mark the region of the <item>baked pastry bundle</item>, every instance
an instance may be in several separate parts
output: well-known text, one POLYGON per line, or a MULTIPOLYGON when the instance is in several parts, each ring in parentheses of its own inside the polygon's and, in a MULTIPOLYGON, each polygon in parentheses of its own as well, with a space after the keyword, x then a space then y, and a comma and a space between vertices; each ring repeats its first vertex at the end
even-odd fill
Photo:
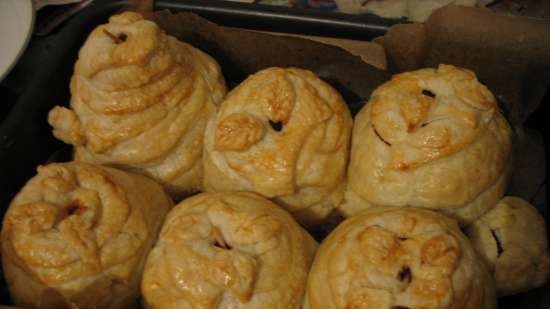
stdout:
MULTIPOLYGON (((45 309, 64 307, 106 309, 131 308, 141 295, 145 309, 215 308, 222 309, 268 308, 496 309, 496 294, 509 295, 542 285, 550 275, 550 258, 543 220, 533 207, 519 198, 503 198, 509 176, 512 132, 490 91, 477 80, 473 72, 448 65, 399 74, 373 92, 369 101, 356 117, 354 125, 343 96, 309 70, 272 67, 253 74, 228 94, 219 66, 210 56, 164 33, 158 26, 135 13, 122 13, 94 30, 80 51, 71 82, 71 107, 55 107, 48 116, 56 137, 75 146, 74 162, 43 166, 13 200, 4 219, 0 244, 5 275, 14 305, 45 309), (325 238, 316 255, 317 243, 300 225, 321 228, 337 210, 349 217, 325 238), (168 213, 173 203, 161 185, 176 199, 200 190, 207 192, 184 200, 168 213), (459 230, 459 225, 466 226, 471 242, 459 230)), ((423 1, 421 6, 413 6, 414 1, 365 1, 370 10, 406 11, 413 19, 424 14, 422 10, 453 1, 423 1)))
POLYGON ((455 221, 439 213, 427 210, 411 208, 375 207, 366 210, 344 221, 321 243, 311 269, 306 292, 304 309, 357 308, 395 309, 399 308, 454 309, 480 309, 497 308, 493 281, 482 261, 478 259, 467 238, 463 235, 455 221))
POLYGON ((350 163, 348 169, 348 189, 346 193, 346 203, 341 204, 341 209, 347 216, 374 205, 401 207, 408 206, 434 209, 456 218, 463 226, 472 222, 500 200, 507 188, 511 150, 511 129, 499 110, 495 98, 485 86, 478 82, 474 72, 448 65, 441 65, 436 69, 424 69, 395 75, 392 79, 375 90, 366 106, 356 115, 353 132, 350 163))
POLYGON ((349 140, 352 124, 350 113, 340 94, 310 71, 294 68, 269 68, 252 75, 228 94, 219 111, 208 123, 205 135, 204 176, 204 190, 209 191, 252 191, 271 199, 292 213, 301 224, 314 225, 326 218, 343 199, 345 172, 349 150, 349 140))
POLYGON ((544 219, 533 206, 521 198, 508 196, 502 199, 497 205, 467 228, 466 232, 473 244, 474 248, 493 273, 496 285, 497 293, 501 296, 514 294, 542 286, 550 278, 550 254, 548 250, 547 234, 544 219))
POLYGON ((110 17, 109 23, 97 27, 89 36, 80 51, 71 82, 71 108, 56 107, 50 112, 49 122, 54 128, 53 134, 59 139, 75 146, 75 160, 109 165, 142 173, 157 180, 176 196, 182 196, 198 190, 202 181, 202 141, 207 118, 214 112, 226 93, 225 84, 219 67, 214 59, 191 46, 165 34, 155 23, 146 20, 136 13, 128 12, 110 17))
POLYGON ((216 308, 222 309, 236 308, 301 308, 307 276, 317 245, 311 236, 297 224, 289 214, 271 202, 253 193, 235 192, 237 193, 203 193, 185 200, 179 204, 168 214, 157 243, 149 255, 145 269, 142 284, 142 293, 146 307, 152 309, 216 308))
POLYGON ((106 309, 127 308, 137 305, 142 270, 148 253, 154 242, 172 202, 161 186, 144 176, 126 173, 115 169, 74 162, 59 164, 51 164, 39 167, 37 175, 28 181, 11 203, 4 218, 1 236, 3 270, 13 303, 18 306, 30 308, 97 308, 106 309))
POLYGON ((335 0, 340 11, 348 13, 372 13, 382 17, 391 18, 400 18, 405 17, 412 21, 421 22, 426 21, 433 11, 451 4, 465 6, 486 6, 495 0, 335 0))

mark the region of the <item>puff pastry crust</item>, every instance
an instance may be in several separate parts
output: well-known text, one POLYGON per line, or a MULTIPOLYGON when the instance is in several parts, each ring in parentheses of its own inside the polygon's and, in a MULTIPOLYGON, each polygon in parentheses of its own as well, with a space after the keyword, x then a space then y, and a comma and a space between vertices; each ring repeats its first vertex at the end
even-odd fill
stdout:
POLYGON ((225 84, 218 64, 211 57, 189 45, 167 35, 153 22, 145 20, 137 13, 128 12, 110 17, 109 23, 99 26, 91 33, 79 53, 70 86, 72 95, 70 108, 56 107, 49 113, 49 122, 54 128, 53 133, 58 139, 75 146, 75 160, 112 165, 116 167, 143 173, 162 183, 169 191, 177 196, 198 190, 202 181, 202 143, 206 122, 209 116, 214 113, 226 92, 225 84))
POLYGON ((301 308, 307 276, 317 245, 310 235, 297 224, 289 214, 271 202, 255 194, 241 192, 239 193, 204 193, 185 200, 176 206, 168 215, 157 243, 149 255, 144 273, 142 284, 142 293, 147 307, 155 309, 216 308, 220 309, 267 308, 301 308))
POLYGON ((72 162, 63 164, 51 164, 39 167, 37 175, 26 184, 12 201, 4 218, 2 232, 2 263, 11 298, 15 305, 30 308, 94 308, 107 309, 137 307, 141 274, 147 255, 160 229, 164 217, 173 203, 160 185, 143 176, 131 174, 110 168, 95 166, 83 163, 72 162))
POLYGON ((304 309, 333 309, 365 308, 388 309, 416 308, 431 309, 481 309, 496 308, 496 300, 493 281, 484 265, 476 256, 468 240, 461 232, 455 221, 441 214, 424 209, 406 208, 377 208, 366 210, 346 220, 335 229, 320 245, 309 275, 304 309))
POLYGON ((349 140, 352 124, 350 113, 340 94, 310 71, 294 68, 269 68, 252 75, 228 94, 217 115, 210 119, 205 134, 205 191, 253 191, 273 200, 293 214, 301 224, 312 225, 322 222, 343 199, 345 172, 349 150, 349 140))
POLYGON ((472 242, 475 249, 487 264, 492 272, 496 283, 497 292, 500 296, 511 295, 544 285, 550 275, 550 256, 548 248, 546 228, 544 219, 533 206, 523 199, 516 197, 505 197, 492 209, 467 228, 466 231, 472 242))
POLYGON ((499 110, 494 97, 488 89, 477 81, 475 74, 468 70, 442 64, 436 69, 424 69, 397 75, 374 91, 368 103, 355 118, 350 163, 348 169, 348 188, 345 202, 340 208, 345 214, 350 215, 372 205, 389 206, 407 206, 428 208, 441 211, 459 220, 461 224, 467 225, 484 213, 505 194, 509 172, 511 147, 511 129, 499 110))
POLYGON ((379 16, 389 18, 397 18, 406 17, 410 20, 420 22, 427 20, 431 13, 436 10, 450 4, 465 6, 483 6, 493 1, 483 0, 335 0, 340 10, 349 13, 373 13, 379 16))

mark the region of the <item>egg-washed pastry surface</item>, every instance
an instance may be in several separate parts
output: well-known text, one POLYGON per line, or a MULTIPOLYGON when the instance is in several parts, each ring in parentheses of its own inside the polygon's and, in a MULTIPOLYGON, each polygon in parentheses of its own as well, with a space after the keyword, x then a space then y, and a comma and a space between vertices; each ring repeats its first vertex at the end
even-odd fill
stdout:
POLYGON ((496 308, 496 299, 493 281, 483 263, 476 257, 468 240, 461 232, 455 221, 441 214, 429 210, 410 208, 377 208, 366 210, 344 221, 323 241, 318 250, 309 275, 304 309, 337 309, 360 308, 393 309, 481 309, 496 308))
POLYGON ((37 175, 27 182, 11 203, 3 221, 2 234, 2 263, 12 302, 17 306, 32 308, 88 308, 107 309, 137 307, 140 279, 147 255, 162 225, 162 221, 172 204, 170 199, 161 186, 144 176, 126 173, 115 169, 72 162, 63 164, 51 164, 39 167, 37 175))
POLYGON ((128 12, 110 17, 109 23, 97 27, 90 35, 81 49, 71 82, 71 108, 56 107, 49 113, 49 122, 54 128, 54 135, 65 142, 75 146, 75 160, 112 165, 146 174, 160 182, 174 195, 179 196, 198 190, 202 181, 202 140, 207 119, 216 109, 226 93, 225 85, 219 66, 211 57, 189 45, 167 35, 155 23, 145 20, 136 13, 128 12))
POLYGON ((496 283, 497 293, 501 296, 510 295, 526 291, 543 285, 548 281, 550 274, 550 255, 548 249, 547 234, 544 219, 533 206, 523 199, 516 197, 505 197, 497 205, 466 229, 475 249, 487 264, 492 272, 496 283))
POLYGON ((421 22, 426 21, 432 12, 447 5, 454 4, 464 6, 483 6, 495 1, 487 0, 335 0, 338 6, 339 10, 348 13, 371 13, 388 18, 400 18, 405 17, 412 21, 421 22))
POLYGON ((329 215, 343 199, 344 182, 352 120, 347 106, 338 92, 309 71, 295 68, 269 68, 252 75, 228 94, 216 116, 210 119, 205 134, 205 191, 253 191, 273 200, 288 210, 303 224, 314 225, 329 215))
POLYGON ((255 194, 241 192, 239 193, 204 193, 185 200, 176 206, 168 215, 157 243, 149 255, 145 269, 142 284, 142 293, 146 307, 154 309, 216 308, 220 309, 255 308, 301 308, 307 276, 317 245, 311 236, 297 224, 289 214, 271 202, 255 194))
POLYGON ((340 208, 345 214, 350 215, 372 205, 389 206, 408 206, 429 208, 441 211, 458 219, 462 225, 470 223, 498 202, 505 192, 509 173, 511 146, 511 129, 499 110, 494 97, 488 89, 478 82, 473 72, 448 65, 441 65, 436 69, 426 69, 395 75, 392 79, 375 90, 366 106, 356 116, 353 131, 351 157, 348 169, 348 185, 346 201, 340 208))

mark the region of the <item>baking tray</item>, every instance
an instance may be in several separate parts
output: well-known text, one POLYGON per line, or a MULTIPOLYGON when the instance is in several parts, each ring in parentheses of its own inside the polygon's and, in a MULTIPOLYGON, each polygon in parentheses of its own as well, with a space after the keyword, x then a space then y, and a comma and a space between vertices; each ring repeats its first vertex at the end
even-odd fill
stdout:
MULTIPOLYGON (((70 155, 70 147, 53 138, 50 127, 47 122, 47 113, 53 106, 66 103, 70 101, 69 83, 78 51, 93 28, 107 21, 108 17, 125 7, 129 1, 96 0, 69 21, 55 39, 53 48, 48 51, 24 93, 19 97, 0 126, 0 214, 4 213, 11 199, 26 181, 36 173, 36 166, 51 161, 61 161, 68 160, 70 155)), ((390 26, 403 21, 386 19, 371 15, 355 15, 263 5, 255 5, 225 1, 207 0, 164 0, 155 2, 155 10, 169 9, 173 12, 193 12, 221 25, 249 29, 367 40, 384 34, 390 26)), ((510 309, 550 309, 550 283, 546 286, 517 296, 501 298, 499 302, 499 308, 510 309)), ((526 125, 544 132, 543 125, 547 113, 543 112, 544 104, 537 110, 526 125)), ((10 302, 3 282, 0 287, 0 305, 6 305, 10 302)), ((545 145, 549 142, 544 135, 545 145)))
MULTIPOLYGON (((0 125, 0 176, 0 205, 5 208, 9 201, 29 177, 35 174, 36 165, 46 162, 52 154, 63 148, 63 144, 52 137, 50 127, 47 123, 47 112, 55 105, 65 104, 70 101, 69 82, 79 49, 92 29, 98 25, 107 22, 109 16, 125 7, 130 1, 96 0, 69 21, 51 44, 55 47, 47 51, 25 91, 16 102, 5 103, 13 107, 0 125)), ((214 0, 161 0, 155 2, 155 10, 169 9, 174 12, 193 12, 221 25, 257 30, 297 33, 360 39, 370 39, 384 34, 391 25, 400 22, 371 15, 360 16, 267 5, 260 5, 214 0)), ((240 81, 228 81, 232 84, 240 81)))

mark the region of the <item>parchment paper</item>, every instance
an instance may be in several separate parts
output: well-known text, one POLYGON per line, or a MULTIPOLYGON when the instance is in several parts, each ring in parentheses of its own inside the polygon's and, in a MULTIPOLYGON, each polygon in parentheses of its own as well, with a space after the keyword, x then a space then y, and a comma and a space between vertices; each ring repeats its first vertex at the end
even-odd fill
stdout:
POLYGON ((356 112, 369 97, 371 93, 376 87, 390 78, 390 73, 367 64, 358 56, 353 55, 342 48, 296 37, 290 37, 237 29, 220 27, 192 13, 183 13, 173 14, 167 11, 159 11, 149 16, 168 33, 205 51, 215 58, 220 64, 229 87, 231 88, 242 81, 249 75, 267 67, 278 66, 286 67, 292 66, 310 69, 337 89, 344 97, 350 106, 351 112, 356 112))
POLYGON ((448 6, 435 12, 425 24, 400 25, 392 28, 385 36, 377 39, 386 49, 390 70, 394 72, 411 70, 423 67, 436 66, 440 63, 450 63, 471 69, 476 72, 480 80, 484 82, 502 102, 506 113, 513 124, 523 123, 539 104, 545 93, 550 81, 550 20, 497 15, 485 9, 448 6))

